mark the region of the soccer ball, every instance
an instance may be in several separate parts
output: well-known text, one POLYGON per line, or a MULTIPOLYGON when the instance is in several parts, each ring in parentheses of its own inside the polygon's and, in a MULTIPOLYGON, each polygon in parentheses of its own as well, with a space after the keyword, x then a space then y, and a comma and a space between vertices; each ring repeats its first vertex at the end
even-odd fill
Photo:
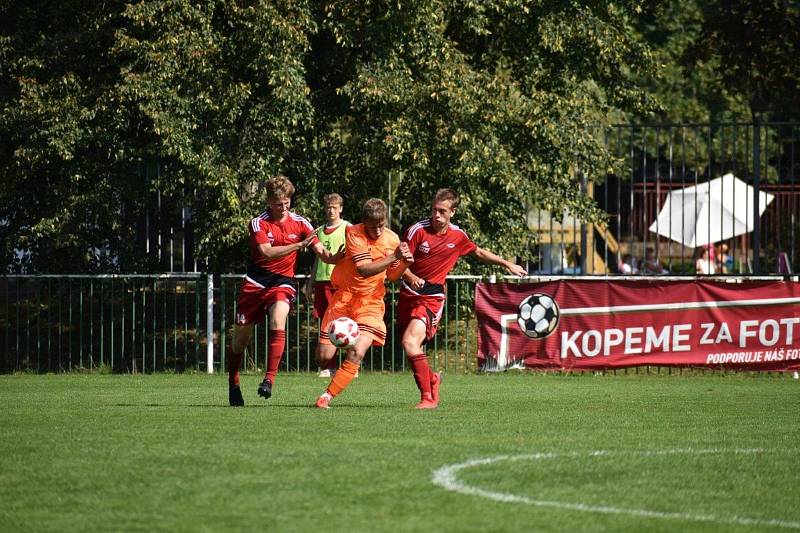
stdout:
POLYGON ((359 334, 359 329, 357 323, 348 317, 341 317, 332 321, 328 328, 328 335, 332 344, 340 348, 346 348, 354 346, 359 334))
POLYGON ((519 306, 517 322, 520 328, 528 337, 536 339, 544 338, 552 333, 556 328, 558 324, 560 311, 558 306, 553 298, 545 294, 536 293, 529 296, 522 301, 519 306))

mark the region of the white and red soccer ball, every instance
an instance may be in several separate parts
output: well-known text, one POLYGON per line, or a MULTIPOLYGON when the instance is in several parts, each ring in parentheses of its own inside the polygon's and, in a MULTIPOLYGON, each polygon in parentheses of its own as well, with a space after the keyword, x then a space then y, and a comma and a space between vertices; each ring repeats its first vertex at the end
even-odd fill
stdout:
POLYGON ((328 328, 328 336, 332 344, 340 348, 354 347, 359 334, 359 329, 357 323, 348 317, 341 317, 332 321, 328 328))

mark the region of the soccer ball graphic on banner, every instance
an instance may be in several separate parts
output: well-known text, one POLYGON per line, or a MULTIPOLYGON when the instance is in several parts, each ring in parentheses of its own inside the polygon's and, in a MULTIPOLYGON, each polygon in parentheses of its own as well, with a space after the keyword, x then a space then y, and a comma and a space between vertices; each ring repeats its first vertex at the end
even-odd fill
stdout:
POLYGON ((553 298, 545 294, 536 293, 529 296, 522 301, 519 306, 517 319, 519 326, 526 336, 536 339, 544 338, 553 332, 556 328, 558 324, 560 311, 558 306, 553 298))
POLYGON ((357 323, 350 318, 346 317, 341 317, 332 321, 328 328, 328 335, 332 344, 340 348, 346 348, 354 346, 359 334, 359 329, 357 323))

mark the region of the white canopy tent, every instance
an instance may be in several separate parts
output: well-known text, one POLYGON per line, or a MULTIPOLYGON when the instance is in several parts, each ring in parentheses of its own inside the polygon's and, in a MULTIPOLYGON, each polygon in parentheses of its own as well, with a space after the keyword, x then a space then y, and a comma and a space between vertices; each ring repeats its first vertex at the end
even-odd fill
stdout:
MULTIPOLYGON (((649 227, 650 231, 693 248, 711 244, 753 231, 754 221, 755 189, 729 172, 721 177, 697 185, 670 192, 657 218, 649 227)), ((774 195, 759 191, 759 216, 763 214, 774 195)))

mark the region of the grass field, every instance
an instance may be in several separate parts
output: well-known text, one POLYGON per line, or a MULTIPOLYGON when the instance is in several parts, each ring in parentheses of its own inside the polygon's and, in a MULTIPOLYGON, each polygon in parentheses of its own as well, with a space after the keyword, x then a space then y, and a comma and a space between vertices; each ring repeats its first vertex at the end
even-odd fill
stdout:
POLYGON ((328 381, 309 374, 279 374, 273 398, 266 402, 254 395, 261 376, 243 375, 246 408, 228 408, 225 377, 218 375, 0 375, 0 531, 105 531, 110 530, 241 531, 780 531, 800 528, 800 383, 787 376, 575 376, 524 374, 445 376, 439 410, 415 411, 416 392, 411 375, 362 375, 326 412, 309 407, 328 381))

